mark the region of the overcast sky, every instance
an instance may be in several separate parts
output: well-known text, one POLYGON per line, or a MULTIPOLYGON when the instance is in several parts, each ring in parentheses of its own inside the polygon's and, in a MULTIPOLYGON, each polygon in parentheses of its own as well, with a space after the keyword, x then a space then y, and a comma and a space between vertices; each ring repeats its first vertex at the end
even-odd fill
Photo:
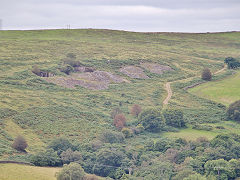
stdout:
POLYGON ((37 29, 66 28, 69 23, 71 28, 99 28, 146 32, 208 32, 231 31, 240 31, 240 0, 0 0, 0 19, 2 19, 2 29, 6 30, 9 29, 37 29))

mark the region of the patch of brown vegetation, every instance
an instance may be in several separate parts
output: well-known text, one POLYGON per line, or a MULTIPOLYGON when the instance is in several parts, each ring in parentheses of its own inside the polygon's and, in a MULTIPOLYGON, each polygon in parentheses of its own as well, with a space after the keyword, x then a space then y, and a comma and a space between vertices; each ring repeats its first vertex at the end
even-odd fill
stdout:
POLYGON ((139 64, 142 65, 140 66, 148 70, 153 73, 160 74, 162 74, 166 71, 172 71, 173 69, 171 67, 163 65, 161 65, 153 63, 143 63, 139 64))
POLYGON ((140 67, 130 66, 125 66, 127 67, 122 67, 119 71, 128 76, 132 78, 143 79, 147 79, 150 78, 146 75, 145 74, 143 70, 144 69, 138 68, 140 67))
POLYGON ((75 73, 70 76, 64 77, 60 77, 54 76, 56 77, 45 78, 46 81, 52 83, 68 88, 75 88, 75 86, 80 86, 89 89, 96 90, 100 90, 107 89, 110 83, 120 83, 127 82, 126 80, 119 76, 113 74, 109 72, 99 71, 95 71, 93 72, 79 73, 75 73))

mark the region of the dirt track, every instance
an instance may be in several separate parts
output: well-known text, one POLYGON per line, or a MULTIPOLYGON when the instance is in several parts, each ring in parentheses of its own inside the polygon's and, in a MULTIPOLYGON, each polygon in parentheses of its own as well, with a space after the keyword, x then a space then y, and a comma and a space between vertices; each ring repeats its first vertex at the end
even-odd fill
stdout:
MULTIPOLYGON (((164 99, 163 104, 163 105, 167 105, 172 96, 173 92, 172 94, 171 83, 172 83, 181 81, 191 79, 198 77, 200 76, 195 76, 193 77, 192 77, 180 80, 169 82, 168 81, 165 85, 164 83, 164 88, 166 89, 167 93, 167 97, 164 99)), ((224 71, 227 67, 225 65, 223 68, 219 70, 214 73, 213 74, 215 75, 220 73, 224 71)))

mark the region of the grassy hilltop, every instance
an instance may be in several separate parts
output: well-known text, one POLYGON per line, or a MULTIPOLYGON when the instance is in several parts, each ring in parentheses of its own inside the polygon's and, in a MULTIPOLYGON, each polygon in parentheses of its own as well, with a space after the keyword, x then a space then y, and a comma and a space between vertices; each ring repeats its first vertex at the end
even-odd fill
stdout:
MULTIPOLYGON (((20 134, 25 137, 29 145, 27 151, 33 153, 45 148, 52 139, 63 136, 69 139, 74 143, 87 143, 94 139, 107 129, 115 131, 111 114, 112 110, 118 107, 122 110, 126 117, 128 125, 134 125, 138 121, 129 112, 133 104, 138 104, 144 109, 173 107, 183 109, 184 117, 189 127, 178 132, 170 132, 163 134, 145 133, 135 138, 129 138, 126 142, 133 145, 137 142, 142 142, 148 138, 155 138, 159 136, 170 137, 182 137, 190 140, 205 136, 210 139, 221 133, 220 129, 209 132, 190 129, 195 122, 204 124, 213 123, 226 127, 225 132, 238 131, 239 126, 231 122, 221 122, 225 112, 223 104, 219 106, 218 102, 228 105, 230 101, 216 99, 223 95, 215 92, 216 87, 221 86, 219 81, 204 84, 187 92, 183 88, 200 81, 198 77, 204 67, 208 67, 213 73, 223 68, 223 60, 228 56, 240 58, 240 32, 212 33, 197 34, 185 33, 143 33, 107 30, 83 29, 75 30, 45 30, 23 31, 0 31, 0 157, 4 158, 18 153, 10 147, 14 138, 20 134), (85 66, 117 75, 126 81, 122 83, 110 83, 108 88, 99 90, 92 90, 79 86, 68 88, 48 82, 46 78, 40 77, 31 72, 35 65, 40 69, 55 74, 55 77, 68 78, 69 76, 60 71, 64 59, 68 53, 74 53, 78 61, 85 66), (126 66, 141 67, 148 79, 138 79, 130 77, 118 70, 126 66), (170 67, 172 71, 167 71, 162 74, 157 74, 143 68, 140 63, 152 63, 170 67), (171 84, 173 94, 167 106, 163 106, 163 100, 168 96, 163 84, 167 82, 176 82, 171 84), (209 93, 201 87, 208 86, 209 93)), ((229 69, 219 74, 214 76, 212 80, 217 80, 233 74, 229 69)), ((227 80, 225 88, 229 87, 228 83, 233 84, 239 76, 239 72, 231 81, 227 80)), ((235 94, 229 98, 235 99, 235 94)), ((89 83, 82 76, 84 82, 89 83)))

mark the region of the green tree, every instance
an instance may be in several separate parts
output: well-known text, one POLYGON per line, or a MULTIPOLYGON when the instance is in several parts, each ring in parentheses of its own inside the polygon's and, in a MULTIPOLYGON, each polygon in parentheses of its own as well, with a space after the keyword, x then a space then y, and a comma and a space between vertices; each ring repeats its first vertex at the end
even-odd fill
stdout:
POLYGON ((207 176, 212 175, 216 176, 219 180, 225 180, 232 179, 236 177, 236 175, 233 168, 231 168, 230 163, 227 161, 223 159, 220 159, 216 160, 210 160, 206 162, 204 166, 206 173, 207 176))
POLYGON ((76 148, 69 142, 70 141, 64 138, 56 138, 58 139, 54 139, 49 145, 48 148, 50 148, 54 150, 55 152, 56 150, 59 156, 63 151, 65 151, 70 148, 70 149, 74 150, 76 148))
POLYGON ((25 150, 28 146, 28 145, 25 139, 21 136, 17 136, 15 139, 13 144, 12 145, 13 148, 19 151, 27 152, 25 150))
POLYGON ((185 123, 183 117, 183 111, 179 109, 167 109, 163 111, 163 115, 165 119, 167 125, 172 126, 178 128, 185 127, 185 123))
POLYGON ((105 176, 114 177, 115 175, 116 170, 120 167, 121 167, 122 162, 125 157, 125 155, 121 151, 114 149, 102 149, 97 155, 97 162, 94 167, 93 170, 94 174, 100 175, 101 176, 105 176))
POLYGON ((62 164, 61 160, 58 156, 56 152, 55 153, 53 149, 48 149, 44 152, 40 152, 35 155, 32 155, 31 159, 31 163, 32 163, 37 166, 53 166, 51 167, 57 166, 61 166, 62 164))
POLYGON ((204 68, 202 72, 202 79, 208 81, 210 81, 212 79, 212 75, 211 71, 207 68, 204 68))
POLYGON ((240 62, 234 58, 232 57, 227 57, 224 61, 228 66, 229 69, 234 69, 240 67, 240 62))
POLYGON ((64 165, 62 170, 58 173, 56 174, 57 178, 57 180, 83 180, 84 178, 85 173, 83 169, 80 164, 72 162, 68 165, 64 165))
POLYGON ((108 143, 112 143, 110 144, 115 143, 122 143, 124 141, 124 137, 123 133, 119 132, 116 132, 108 130, 104 132, 100 135, 100 140, 103 142, 108 143))
POLYGON ((162 115, 159 110, 153 109, 146 109, 148 110, 144 110, 139 116, 139 123, 143 125, 144 129, 151 132, 156 132, 163 129, 165 127, 165 123, 164 119, 162 115))
POLYGON ((68 150, 62 152, 60 156, 63 163, 64 164, 69 164, 71 162, 81 162, 82 158, 82 156, 80 152, 76 151, 72 151, 72 149, 68 148, 70 149, 66 149, 68 150))
POLYGON ((240 100, 238 100, 231 104, 230 105, 227 111, 227 115, 230 120, 234 120, 235 121, 240 122, 240 100))

